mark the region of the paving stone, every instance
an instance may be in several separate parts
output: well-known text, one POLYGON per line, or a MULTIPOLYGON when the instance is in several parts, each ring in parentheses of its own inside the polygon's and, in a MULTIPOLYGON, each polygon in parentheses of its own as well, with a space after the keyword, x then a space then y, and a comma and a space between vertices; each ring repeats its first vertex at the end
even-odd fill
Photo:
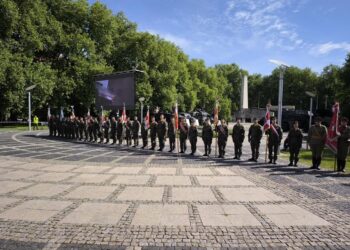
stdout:
POLYGON ((106 181, 112 177, 112 175, 102 174, 81 174, 77 176, 70 179, 69 182, 80 183, 101 183, 106 181))
POLYGON ((118 184, 133 185, 137 184, 141 185, 145 185, 151 177, 150 175, 121 175, 119 176, 118 176, 112 180, 111 184, 118 184))
POLYGON ((213 175, 213 172, 208 168, 182 168, 182 170, 185 176, 186 175, 213 175))
POLYGON ((117 199, 120 200, 146 201, 147 200, 150 201, 161 201, 163 196, 164 191, 164 187, 126 187, 124 191, 119 195, 117 199))
POLYGON ((21 164, 21 168, 31 170, 35 170, 47 167, 48 165, 49 167, 49 164, 43 163, 37 163, 31 162, 33 163, 26 163, 22 165, 21 164))
POLYGON ((275 205, 270 204, 268 205, 256 205, 257 208, 264 214, 274 223, 279 226, 330 226, 330 223, 315 215, 295 205, 291 204, 287 204, 275 205))
POLYGON ((249 210, 242 205, 197 205, 199 212, 202 221, 205 226, 228 226, 226 227, 235 226, 261 226, 260 222, 249 212, 249 210))
POLYGON ((288 186, 292 189, 298 192, 303 194, 309 198, 314 199, 323 199, 332 198, 332 195, 322 191, 308 186, 302 185, 296 185, 298 186, 292 185, 294 186, 288 186))
POLYGON ((172 200, 175 201, 217 201, 217 200, 214 195, 210 188, 201 188, 197 187, 185 188, 179 188, 176 187, 172 188, 172 200))
POLYGON ((147 169, 146 173, 149 174, 160 175, 158 174, 169 175, 175 175, 176 173, 176 168, 161 168, 151 167, 147 169))
POLYGON ((129 206, 128 204, 124 204, 102 203, 94 203, 88 202, 90 203, 84 203, 82 204, 72 212, 67 215, 64 219, 60 221, 60 223, 79 224, 117 224, 117 223, 125 212, 129 206))
POLYGON ((219 188, 220 191, 228 201, 244 201, 248 202, 257 201, 284 201, 285 199, 276 195, 265 189, 258 187, 239 187, 235 188, 219 188))
POLYGON ((192 185, 189 177, 187 176, 157 176, 156 183, 154 184, 159 185, 168 185, 172 186, 177 185, 189 186, 192 185))
POLYGON ((28 221, 43 222, 47 220, 56 214, 60 211, 71 205, 71 202, 65 201, 61 201, 39 200, 31 200, 23 203, 0 214, 0 218, 10 220, 21 220, 28 221))
POLYGON ((151 205, 143 204, 138 207, 132 223, 133 225, 150 226, 154 225, 159 226, 190 226, 188 207, 185 205, 177 205, 161 204, 157 204, 151 205))
POLYGON ((76 175, 77 174, 71 173, 42 173, 44 174, 40 174, 40 175, 28 178, 28 180, 30 180, 40 182, 59 182, 69 178, 76 175))
POLYGON ((80 186, 63 197, 77 199, 105 199, 114 192, 117 188, 118 187, 112 186, 80 186))
POLYGON ((9 205, 14 203, 20 200, 20 199, 13 198, 1 197, 0 198, 0 209, 2 209, 9 205))
POLYGON ((58 165, 54 165, 41 169, 41 170, 57 172, 68 172, 78 167, 78 165, 70 165, 60 164, 56 164, 58 165))
POLYGON ((27 250, 36 249, 44 249, 47 243, 30 241, 20 241, 16 240, 0 239, 0 249, 9 250, 16 250, 23 249, 27 250))
POLYGON ((31 177, 35 175, 37 175, 41 172, 29 171, 21 170, 17 170, 15 171, 11 171, 13 172, 6 173, 0 176, 0 179, 7 179, 16 180, 23 179, 31 177))
POLYGON ((72 172, 83 173, 100 173, 105 171, 111 168, 110 166, 97 166, 90 165, 86 166, 80 167, 72 171, 72 172))
POLYGON ((116 167, 112 169, 109 171, 108 172, 108 173, 117 174, 138 174, 142 168, 143 167, 136 167, 132 166, 134 167, 116 167))
POLYGON ((222 175, 238 175, 231 170, 232 169, 227 168, 216 168, 214 169, 222 175))
POLYGON ((254 186, 255 184, 240 176, 198 176, 197 178, 200 185, 207 186, 248 186, 252 185, 254 186))
POLYGON ((72 187, 71 185, 53 184, 38 184, 36 185, 31 187, 20 191, 15 193, 15 195, 25 196, 34 197, 51 197, 63 192, 67 190, 72 187))
POLYGON ((27 183, 15 181, 1 181, 0 179, 0 194, 5 194, 16 190, 30 185, 30 183, 27 183))

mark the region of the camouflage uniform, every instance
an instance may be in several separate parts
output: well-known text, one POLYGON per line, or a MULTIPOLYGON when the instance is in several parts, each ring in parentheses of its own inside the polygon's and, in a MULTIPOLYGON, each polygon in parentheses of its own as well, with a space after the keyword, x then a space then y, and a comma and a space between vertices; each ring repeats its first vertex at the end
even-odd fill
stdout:
POLYGON ((308 142, 310 146, 312 153, 312 167, 310 168, 318 169, 321 163, 321 159, 327 137, 327 129, 324 125, 320 124, 321 125, 314 125, 309 129, 308 136, 308 142))
POLYGON ((262 129, 261 125, 257 124, 252 124, 249 129, 248 137, 248 141, 250 142, 252 154, 252 158, 249 160, 257 161, 257 160, 259 157, 259 149, 262 136, 262 129))
POLYGON ((189 129, 189 131, 188 136, 190 141, 191 147, 191 155, 195 155, 194 154, 196 151, 197 138, 198 134, 197 127, 193 124, 192 124, 189 129))
POLYGON ((346 160, 349 149, 350 141, 349 143, 350 137, 350 127, 348 126, 343 126, 339 127, 339 132, 340 134, 337 140, 337 159, 338 171, 344 171, 346 164, 346 160))
POLYGON ((242 154, 242 146, 245 136, 245 131, 244 127, 240 124, 235 124, 235 126, 233 128, 232 137, 234 145, 235 155, 235 159, 240 159, 240 158, 242 154))
POLYGON ((212 142, 213 134, 212 126, 209 124, 205 124, 203 125, 202 134, 202 139, 204 143, 205 151, 204 157, 210 155, 211 151, 211 146, 212 142))

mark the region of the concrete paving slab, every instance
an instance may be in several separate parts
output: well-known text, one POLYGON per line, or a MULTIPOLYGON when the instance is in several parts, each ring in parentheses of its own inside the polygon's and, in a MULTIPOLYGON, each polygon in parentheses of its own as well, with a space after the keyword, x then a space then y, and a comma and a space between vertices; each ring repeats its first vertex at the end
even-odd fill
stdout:
POLYGON ((69 180, 69 182, 80 183, 102 183, 106 181, 112 177, 112 175, 104 174, 81 174, 69 180))
POLYGON ((0 194, 5 194, 16 190, 30 185, 32 184, 28 183, 27 183, 15 181, 0 181, 0 194))
POLYGON ((100 173, 105 171, 111 168, 111 166, 107 166, 90 165, 86 166, 80 167, 72 171, 72 172, 83 173, 100 173))
POLYGON ((235 226, 261 226, 260 222, 253 216, 245 206, 241 205, 198 205, 197 207, 202 221, 205 226, 224 226, 228 227, 235 226))
POLYGON ((265 189, 258 187, 239 187, 235 188, 219 188, 220 191, 228 201, 234 201, 249 202, 262 201, 284 201, 285 199, 276 195, 269 191, 265 189))
POLYGON ((188 209, 187 205, 181 205, 159 204, 141 204, 138 208, 132 222, 132 225, 149 226, 190 226, 189 216, 188 209))
POLYGON ((78 165, 71 165, 59 164, 55 164, 57 165, 52 165, 48 167, 41 169, 42 170, 56 172, 68 172, 78 167, 78 165))
POLYGON ((99 203, 93 203, 90 202, 82 204, 72 212, 65 217, 60 223, 79 224, 117 224, 120 219, 126 211, 129 206, 128 204, 99 203))
POLYGON ((31 200, 23 203, 0 214, 0 219, 13 220, 19 220, 39 222, 45 222, 50 218, 55 215, 60 211, 71 205, 71 202, 65 201, 61 201, 39 200, 31 200))
POLYGON ((147 174, 160 175, 175 175, 176 173, 176 168, 174 167, 160 168, 155 167, 151 167, 149 168, 148 168, 146 172, 147 174))
POLYGON ((150 175, 120 175, 118 176, 112 180, 111 184, 116 184, 133 185, 145 185, 151 177, 150 175))
POLYGON ((69 173, 42 173, 44 174, 40 174, 40 175, 28 178, 28 180, 36 181, 41 182, 59 182, 69 178, 76 175, 77 174, 69 173))
POLYGON ((109 173, 116 174, 138 174, 142 168, 143 167, 116 167, 107 172, 109 173))
POLYGON ((82 199, 105 199, 117 189, 117 187, 113 186, 81 186, 64 196, 65 198, 82 199))
POLYGON ((29 188, 20 191, 15 193, 14 195, 26 196, 31 197, 51 197, 63 192, 67 190, 72 187, 71 185, 55 184, 49 184, 41 183, 43 184, 38 184, 29 188))
POLYGON ((20 200, 21 199, 12 198, 4 197, 0 197, 0 209, 2 209, 9 205, 14 203, 20 200))
POLYGON ((264 214, 274 223, 278 226, 282 227, 295 226, 330 226, 331 224, 323 219, 294 204, 283 204, 279 205, 270 204, 266 205, 256 205, 257 208, 264 214))
POLYGON ((213 175, 213 172, 208 168, 182 168, 183 174, 186 175, 195 175, 193 176, 200 175, 213 175))
POLYGON ((240 176, 198 176, 197 179, 200 184, 200 185, 207 186, 250 186, 250 185, 254 186, 255 184, 240 176))
POLYGON ((232 169, 224 168, 215 168, 216 172, 217 171, 222 175, 236 175, 238 174, 234 173, 232 169))
POLYGON ((17 170, 15 171, 11 171, 13 172, 6 173, 0 176, 0 179, 9 179, 14 180, 25 179, 39 174, 42 172, 29 171, 21 170, 17 170))
POLYGON ((145 200, 152 201, 162 201, 163 194, 164 192, 164 188, 162 187, 126 187, 126 189, 119 195, 117 199, 125 201, 125 200, 140 201, 147 201, 145 200))
POLYGON ((185 188, 180 188, 174 187, 172 190, 172 200, 175 201, 190 201, 188 202, 195 201, 217 201, 217 200, 214 195, 210 188, 201 188, 197 187, 185 188))
POLYGON ((157 176, 156 183, 154 184, 159 185, 166 185, 173 186, 175 185, 188 186, 192 185, 190 180, 189 176, 157 176))

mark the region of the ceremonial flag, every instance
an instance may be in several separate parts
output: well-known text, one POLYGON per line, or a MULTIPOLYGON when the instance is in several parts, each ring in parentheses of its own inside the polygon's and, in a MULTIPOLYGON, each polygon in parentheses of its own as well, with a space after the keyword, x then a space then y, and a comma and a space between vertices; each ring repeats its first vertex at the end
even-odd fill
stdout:
POLYGON ((124 124, 127 120, 126 112, 125 103, 123 105, 122 120, 124 124))
POLYGON ((150 126, 150 119, 149 106, 148 108, 145 119, 145 124, 147 130, 150 126))
POLYGON ((328 134, 326 142, 326 146, 334 153, 337 154, 337 142, 336 137, 338 133, 338 128, 339 110, 339 103, 337 102, 333 105, 332 109, 333 113, 331 121, 328 128, 328 134))
POLYGON ((175 125, 175 129, 178 130, 179 129, 178 114, 178 103, 176 102, 174 111, 175 125))
POLYGON ((217 101, 215 102, 214 113, 214 125, 218 125, 217 124, 219 120, 219 116, 218 118, 219 112, 219 102, 217 101))
POLYGON ((265 118, 265 122, 263 128, 264 132, 271 127, 270 115, 269 106, 267 106, 266 109, 267 109, 266 111, 265 118))

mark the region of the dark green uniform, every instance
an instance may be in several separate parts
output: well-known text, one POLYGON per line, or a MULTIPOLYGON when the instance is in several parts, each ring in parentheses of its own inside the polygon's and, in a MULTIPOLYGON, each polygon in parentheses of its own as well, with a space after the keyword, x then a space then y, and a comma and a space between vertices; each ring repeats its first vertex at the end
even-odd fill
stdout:
POLYGON ((168 125, 168 134, 170 150, 169 152, 172 152, 175 148, 175 143, 176 133, 175 124, 172 122, 171 121, 168 125))
POLYGON ((312 153, 312 161, 313 163, 311 168, 313 168, 318 169, 321 163, 321 159, 325 144, 327 137, 327 128, 323 125, 314 125, 309 129, 308 136, 308 142, 310 146, 312 153))
POLYGON ((349 149, 350 141, 349 143, 350 137, 350 127, 348 126, 343 126, 339 127, 339 132, 340 134, 337 140, 337 159, 338 171, 344 171, 346 164, 346 160, 349 149))
POLYGON ((240 124, 235 124, 235 126, 233 128, 232 137, 234 145, 235 155, 235 159, 240 159, 240 158, 242 154, 242 146, 245 136, 245 131, 244 127, 240 124))
POLYGON ((159 143, 159 151, 162 151, 164 149, 165 143, 167 132, 167 122, 163 120, 164 121, 159 121, 157 127, 157 132, 159 143))
POLYGON ((189 131, 188 136, 190 141, 191 147, 191 155, 195 155, 194 154, 196 151, 197 138, 198 134, 197 127, 195 125, 191 125, 189 129, 189 131))
POLYGON ((52 116, 50 116, 49 119, 48 123, 49 131, 49 136, 52 137, 54 135, 53 130, 54 117, 52 116))
POLYGON ((148 128, 145 121, 143 121, 141 125, 141 133, 143 145, 142 148, 143 148, 147 147, 148 143, 148 128))
POLYGON ((270 159, 269 163, 276 163, 278 151, 283 136, 282 129, 276 123, 275 125, 271 124, 270 129, 269 127, 266 131, 266 135, 268 135, 268 145, 269 161, 270 159))
POLYGON ((105 144, 106 143, 109 143, 109 135, 110 125, 110 121, 107 117, 103 124, 104 137, 106 140, 105 144))
POLYGON ((122 144, 123 138, 123 122, 120 120, 118 120, 117 125, 117 138, 120 146, 122 144))
POLYGON ((134 120, 132 124, 132 131, 134 143, 134 147, 138 146, 139 142, 139 138, 140 122, 138 120, 134 120))
POLYGON ((99 123, 96 117, 93 122, 93 132, 94 142, 97 142, 98 138, 98 134, 100 129, 99 123))
POLYGON ((188 125, 185 123, 180 123, 179 127, 180 129, 180 153, 184 153, 185 152, 187 148, 186 143, 188 136, 188 125))
POLYGON ((212 142, 213 134, 212 126, 210 124, 206 124, 206 122, 203 126, 202 131, 202 139, 204 143, 205 152, 204 156, 206 156, 210 155, 211 151, 211 146, 212 142))
POLYGON ((302 141, 303 137, 301 129, 298 128, 296 129, 292 127, 289 132, 287 137, 286 140, 288 142, 290 155, 290 164, 288 165, 292 165, 297 166, 297 165, 299 158, 298 156, 299 154, 300 149, 302 145, 302 141))
POLYGON ((261 125, 257 124, 254 124, 250 126, 248 136, 248 141, 250 142, 252 154, 252 158, 249 160, 257 161, 257 160, 259 157, 259 149, 262 136, 262 129, 261 125))
POLYGON ((125 124, 125 135, 127 146, 130 146, 132 142, 132 124, 130 120, 128 120, 125 124))
POLYGON ((217 157, 222 158, 224 158, 225 154, 225 150, 227 142, 228 136, 228 129, 226 125, 218 125, 216 129, 218 133, 218 140, 219 156, 217 157))
POLYGON ((83 140, 84 130, 85 124, 83 119, 80 119, 78 122, 79 139, 79 140, 83 140))
POLYGON ((88 118, 85 117, 83 121, 84 125, 84 131, 85 141, 88 141, 89 139, 89 133, 88 128, 89 130, 89 125, 88 118))
POLYGON ((151 150, 154 150, 156 146, 157 130, 157 122, 155 121, 151 123, 150 128, 151 145, 151 150))
POLYGON ((113 118, 111 121, 111 126, 110 131, 111 129, 111 134, 112 144, 115 144, 116 142, 116 135, 117 127, 117 123, 113 118))

